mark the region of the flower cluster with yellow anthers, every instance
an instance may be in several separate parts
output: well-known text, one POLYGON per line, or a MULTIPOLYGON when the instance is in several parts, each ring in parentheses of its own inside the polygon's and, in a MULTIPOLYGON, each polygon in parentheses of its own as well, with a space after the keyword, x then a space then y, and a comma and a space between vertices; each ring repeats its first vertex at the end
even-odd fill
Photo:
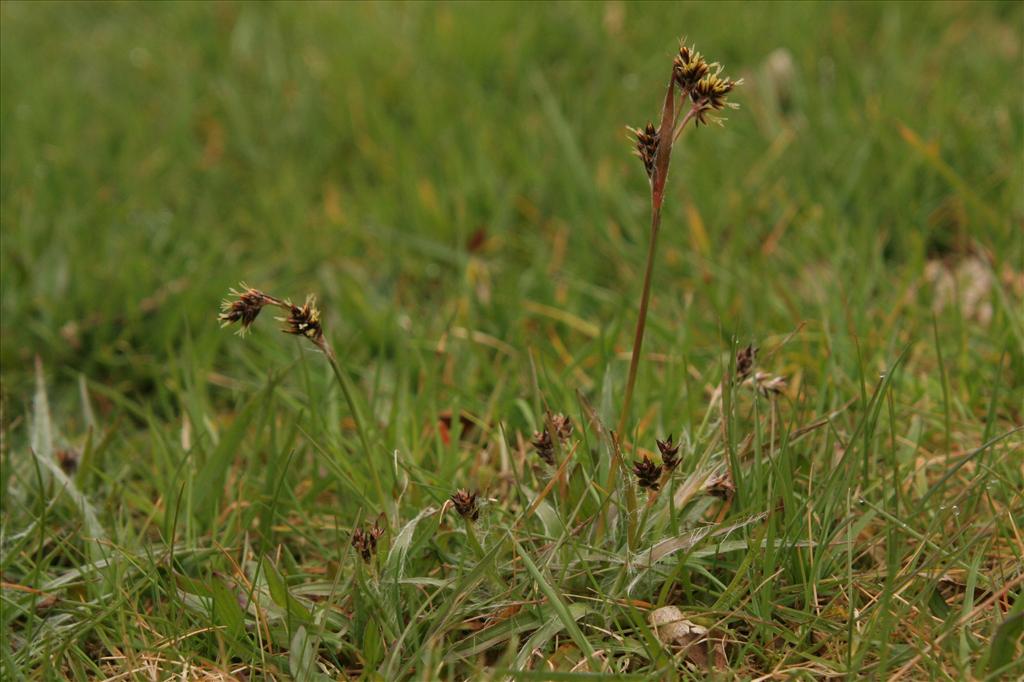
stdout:
POLYGON ((671 133, 673 141, 688 121, 693 118, 696 125, 705 125, 710 121, 718 121, 710 114, 728 108, 736 108, 735 104, 728 102, 728 96, 741 82, 721 75, 722 66, 715 62, 708 62, 694 47, 682 44, 673 60, 672 79, 673 94, 678 94, 682 101, 689 99, 693 105, 680 123, 681 105, 676 109, 671 131, 661 130, 649 122, 644 128, 627 128, 633 137, 637 156, 641 159, 648 178, 653 178, 661 136, 671 133))

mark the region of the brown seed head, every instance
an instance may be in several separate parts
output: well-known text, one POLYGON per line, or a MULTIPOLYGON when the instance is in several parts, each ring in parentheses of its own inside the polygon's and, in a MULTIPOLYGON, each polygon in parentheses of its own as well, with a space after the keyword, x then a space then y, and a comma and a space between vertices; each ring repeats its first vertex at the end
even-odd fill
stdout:
POLYGON ((571 419, 563 414, 559 413, 553 414, 548 413, 548 418, 557 435, 562 442, 566 442, 571 438, 573 431, 573 425, 571 419))
POLYGON ((705 484, 705 491, 709 494, 720 499, 727 500, 732 498, 735 493, 735 486, 730 475, 727 473, 712 476, 705 484))
POLYGON ((462 517, 471 521, 476 521, 479 517, 478 495, 463 489, 459 489, 450 498, 456 510, 462 517))
POLYGON ((650 121, 644 129, 634 128, 629 128, 629 130, 635 137, 636 154, 641 160, 648 177, 651 178, 653 174, 659 141, 659 132, 650 121))
POLYGON ((266 295, 258 290, 243 286, 242 292, 231 288, 230 293, 233 298, 225 299, 221 305, 221 312, 218 317, 224 327, 237 322, 241 324, 237 333, 244 335, 255 321, 263 307, 271 302, 266 295))
POLYGON ((697 84, 709 72, 710 67, 699 52, 696 52, 693 48, 682 45, 673 62, 673 77, 676 84, 684 95, 689 94, 697 84))
POLYGON ((661 466, 654 463, 648 456, 644 455, 642 459, 634 462, 633 470, 638 480, 638 485, 642 488, 646 488, 656 492, 659 489, 662 470, 661 466))
POLYGON ((759 371, 755 373, 753 377, 746 379, 745 385, 749 384, 764 396, 767 397, 784 394, 788 386, 787 381, 785 377, 759 371))
POLYGON ((316 305, 315 295, 310 294, 302 307, 290 304, 289 314, 288 318, 279 318, 286 325, 281 329, 286 333, 302 336, 319 345, 323 337, 323 331, 320 321, 321 315, 316 305))
POLYGON ((55 454, 58 464, 63 472, 69 476, 73 475, 77 470, 80 459, 80 455, 76 450, 69 448, 56 450, 55 454))
POLYGON ((753 368, 757 353, 759 349, 748 343, 748 346, 738 351, 736 358, 736 377, 739 381, 749 376, 753 368))
POLYGON ((678 453, 680 448, 679 444, 673 442, 673 436, 670 434, 664 441, 660 440, 656 440, 657 445, 662 457, 663 464, 666 469, 671 470, 675 468, 679 462, 678 453))
POLYGON ((546 427, 542 431, 534 433, 531 443, 540 458, 547 464, 553 466, 555 463, 554 444, 546 427))
POLYGON ((369 562, 376 551, 378 539, 384 532, 377 522, 373 526, 365 531, 361 528, 355 528, 352 533, 351 545, 360 553, 364 561, 369 562))

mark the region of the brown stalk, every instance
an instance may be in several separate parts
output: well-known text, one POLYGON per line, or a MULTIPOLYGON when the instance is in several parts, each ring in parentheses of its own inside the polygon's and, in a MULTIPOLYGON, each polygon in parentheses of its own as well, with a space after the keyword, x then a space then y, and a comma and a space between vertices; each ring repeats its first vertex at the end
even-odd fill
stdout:
POLYGON ((675 116, 675 88, 674 79, 670 78, 663 106, 659 136, 659 142, 654 169, 651 179, 651 197, 652 215, 645 272, 629 370, 617 432, 621 434, 625 431, 631 405, 642 347, 650 298, 654 264, 661 221, 661 212, 664 195, 664 189, 669 170, 673 137, 673 127, 675 116))
MULTIPOLYGON (((659 140, 653 171, 650 177, 652 214, 644 278, 628 376, 616 433, 620 435, 612 439, 618 455, 612 459, 606 488, 611 491, 617 483, 622 456, 619 447, 619 438, 625 431, 630 411, 642 347, 652 286, 653 273, 665 186, 669 169, 674 136, 676 79, 673 73, 669 80, 663 106, 658 136, 659 140)), ((628 528, 628 541, 631 548, 635 543, 635 528, 634 513, 637 504, 631 487, 626 495, 627 514, 630 521, 628 528)))
MULTIPOLYGON (((707 124, 710 112, 736 107, 726 101, 728 94, 741 82, 718 76, 722 68, 717 63, 709 64, 691 47, 681 45, 678 55, 673 62, 673 70, 666 91, 662 108, 660 125, 655 134, 651 123, 642 129, 633 129, 637 144, 637 151, 649 176, 651 192, 651 222, 646 263, 629 369, 617 429, 611 434, 616 453, 610 465, 607 487, 610 491, 617 485, 622 458, 618 442, 627 429, 638 370, 652 289, 653 273, 666 183, 669 172, 673 145, 690 120, 696 121, 696 125, 707 124), (681 115, 688 97, 693 104, 685 115, 681 115), (677 106, 677 87, 679 98, 677 106)), ((636 500, 630 487, 625 500, 629 519, 628 532, 630 546, 634 545, 636 500)), ((603 514, 599 528, 599 533, 603 531, 603 514)))

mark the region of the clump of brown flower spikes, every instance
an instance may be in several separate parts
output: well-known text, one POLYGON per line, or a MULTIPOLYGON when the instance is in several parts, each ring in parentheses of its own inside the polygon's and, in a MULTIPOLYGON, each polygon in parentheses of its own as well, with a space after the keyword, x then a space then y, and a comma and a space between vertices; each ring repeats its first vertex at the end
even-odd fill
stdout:
POLYGON ((738 350, 736 357, 736 364, 735 371, 737 381, 742 380, 748 377, 753 369, 757 353, 759 349, 753 346, 753 344, 748 344, 745 348, 738 350))
POLYGON ((66 475, 71 476, 77 471, 81 457, 80 453, 76 450, 71 448, 58 449, 55 453, 55 457, 61 469, 66 475))
MULTIPOLYGON (((708 112, 738 107, 728 102, 727 97, 737 85, 742 84, 742 79, 736 80, 721 76, 722 66, 717 63, 709 63, 692 46, 680 45, 679 51, 673 62, 673 79, 683 97, 689 96, 692 103, 691 113, 698 124, 706 124, 708 120, 708 112)), ((674 135, 678 136, 678 129, 674 135)))
POLYGON ((273 306, 285 311, 287 316, 275 318, 284 323, 281 330, 286 333, 306 338, 326 354, 333 358, 333 352, 325 339, 321 322, 321 314, 316 305, 315 295, 309 295, 302 306, 298 306, 287 300, 278 298, 256 289, 247 286, 243 283, 240 290, 230 289, 231 298, 223 300, 218 318, 224 327, 238 322, 240 335, 246 334, 265 306, 273 306))
POLYGON ((641 160, 649 178, 653 175, 654 167, 659 141, 659 132, 652 123, 648 122, 644 128, 640 129, 629 128, 636 138, 636 154, 641 160))
MULTIPOLYGON (((555 464, 555 444, 548 426, 545 425, 542 430, 534 433, 532 438, 531 443, 540 458, 551 467, 555 464)), ((554 414, 547 412, 547 421, 563 445, 567 443, 573 434, 573 426, 570 418, 560 413, 554 414)))
POLYGON ((673 77, 678 88, 684 93, 691 92, 707 75, 711 67, 693 47, 682 44, 673 62, 673 77))
POLYGON ((643 455, 642 459, 635 461, 633 471, 637 478, 640 487, 654 491, 659 491, 661 475, 663 470, 662 466, 654 463, 648 455, 643 455))
POLYGON ((472 493, 464 489, 459 489, 450 498, 451 502, 457 512, 465 519, 472 521, 478 520, 480 512, 478 502, 478 494, 474 492, 472 493))
POLYGON ((662 457, 663 466, 669 471, 673 470, 679 463, 678 453, 680 448, 679 443, 674 443, 672 433, 664 441, 660 440, 655 440, 662 457))
POLYGON ((657 448, 661 454, 662 464, 658 465, 653 462, 647 454, 643 455, 641 460, 634 460, 633 472, 640 487, 655 492, 659 490, 662 483, 662 476, 664 472, 668 476, 678 465, 680 461, 679 454, 680 444, 675 442, 672 434, 663 440, 656 439, 657 448))
POLYGON ((784 394, 789 384, 785 377, 761 371, 754 372, 756 357, 759 349, 751 344, 737 351, 735 374, 736 381, 757 391, 766 397, 784 394))
POLYGON ((365 562, 369 562, 376 551, 378 540, 383 534, 384 530, 379 526, 379 522, 375 522, 373 526, 365 530, 359 527, 355 528, 352 533, 351 544, 361 556, 365 562))

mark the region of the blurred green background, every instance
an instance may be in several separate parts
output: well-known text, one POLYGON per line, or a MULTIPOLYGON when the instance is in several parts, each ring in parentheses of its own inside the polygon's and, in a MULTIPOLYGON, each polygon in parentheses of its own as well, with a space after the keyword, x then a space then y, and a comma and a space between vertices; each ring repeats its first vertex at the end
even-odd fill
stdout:
MULTIPOLYGON (((142 400, 188 365, 200 372, 221 368, 246 352, 215 324, 216 307, 228 288, 242 280, 286 297, 318 292, 337 344, 350 366, 386 361, 401 346, 431 349, 456 326, 551 360, 598 383, 613 351, 628 351, 647 235, 646 181, 623 129, 655 117, 672 56, 682 35, 745 82, 724 128, 688 130, 676 155, 658 264, 649 350, 716 358, 733 333, 743 339, 785 334, 801 325, 807 349, 855 365, 854 331, 867 359, 893 358, 902 344, 932 337, 933 308, 955 372, 970 373, 1011 351, 1011 371, 1022 377, 1018 276, 1022 260, 1022 13, 1020 3, 568 4, 8 3, 2 5, 2 197, 2 361, 8 420, 26 406, 34 353, 65 383, 78 373, 142 400), (975 256, 990 267, 991 320, 983 325, 958 305, 934 305, 942 273, 975 256), (548 338, 551 326, 566 332, 564 350, 548 338), (567 322, 544 305, 569 313, 567 322)), ((469 355, 458 370, 487 382, 491 355, 469 355)), ((244 347, 272 353, 282 342, 267 333, 244 347)))

